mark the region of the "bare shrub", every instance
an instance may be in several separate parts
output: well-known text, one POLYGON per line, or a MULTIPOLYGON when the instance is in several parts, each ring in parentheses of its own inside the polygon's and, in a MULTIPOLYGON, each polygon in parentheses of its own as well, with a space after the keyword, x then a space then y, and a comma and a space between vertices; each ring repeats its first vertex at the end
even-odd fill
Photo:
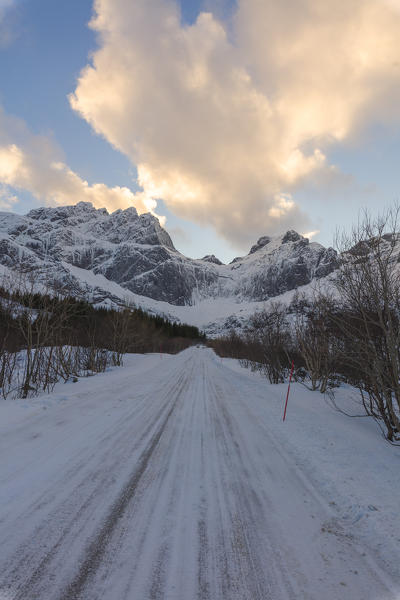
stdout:
POLYGON ((400 286, 398 244, 400 238, 397 232, 399 221, 399 208, 393 208, 374 220, 366 212, 362 219, 349 235, 342 235, 338 242, 343 258, 337 286, 341 299, 341 314, 337 316, 336 321, 342 340, 342 354, 350 369, 349 375, 360 390, 363 404, 367 413, 383 424, 386 437, 391 441, 400 441, 400 286))
POLYGON ((290 333, 287 320, 287 311, 283 305, 279 303, 272 303, 268 310, 261 311, 254 314, 250 321, 247 333, 247 337, 249 344, 253 343, 255 351, 259 353, 258 360, 262 365, 270 382, 273 383, 282 383, 290 363, 289 355, 292 344, 290 333))
POLYGON ((309 377, 312 391, 318 390, 322 393, 325 393, 337 370, 337 345, 332 324, 332 315, 334 308, 334 301, 326 295, 316 293, 312 299, 298 303, 295 311, 294 332, 297 350, 304 362, 304 366, 309 377))

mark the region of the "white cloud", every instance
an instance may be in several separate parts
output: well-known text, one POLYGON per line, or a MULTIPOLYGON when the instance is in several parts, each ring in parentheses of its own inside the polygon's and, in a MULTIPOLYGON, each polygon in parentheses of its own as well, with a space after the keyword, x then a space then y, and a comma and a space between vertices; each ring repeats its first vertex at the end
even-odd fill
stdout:
POLYGON ((399 12, 400 12, 400 0, 384 0, 390 7, 399 12))
POLYGON ((117 186, 111 188, 102 183, 95 183, 91 185, 74 172, 63 162, 60 149, 49 138, 45 137, 32 135, 21 120, 8 116, 0 108, 0 185, 0 205, 10 208, 18 199, 9 192, 9 188, 26 190, 33 194, 40 201, 50 205, 59 204, 63 205, 74 204, 80 201, 88 201, 98 208, 105 207, 111 211, 135 205, 139 213, 148 212, 154 212, 156 201, 142 192, 133 193, 129 188, 117 186))
POLYGON ((71 106, 114 146, 127 155, 138 168, 139 182, 148 198, 163 198, 171 210, 182 217, 213 225, 223 235, 235 242, 248 243, 259 233, 269 233, 286 227, 309 228, 309 220, 296 204, 293 194, 305 180, 332 181, 336 171, 326 161, 326 149, 332 141, 344 141, 355 135, 365 123, 383 116, 392 119, 397 116, 400 97, 397 64, 400 60, 400 16, 392 4, 395 0, 256 0, 239 0, 231 34, 211 13, 201 13, 193 26, 182 26, 177 5, 171 0, 94 0, 95 15, 90 25, 99 33, 99 48, 93 55, 92 62, 82 72, 75 91, 70 97, 71 106))
POLYGON ((321 232, 319 230, 309 231, 311 232, 302 233, 301 235, 306 238, 311 239, 317 235, 317 234, 321 232))

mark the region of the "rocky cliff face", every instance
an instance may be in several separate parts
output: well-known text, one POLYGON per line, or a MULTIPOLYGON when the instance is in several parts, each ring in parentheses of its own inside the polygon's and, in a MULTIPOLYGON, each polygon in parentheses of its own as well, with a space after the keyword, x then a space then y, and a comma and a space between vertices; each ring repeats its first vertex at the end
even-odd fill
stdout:
POLYGON ((139 215, 133 207, 110 214, 104 209, 97 210, 89 203, 80 203, 74 206, 34 209, 24 217, 5 213, 0 213, 0 263, 10 268, 32 272, 56 288, 72 287, 75 292, 76 283, 66 265, 70 265, 99 274, 138 294, 180 305, 188 304, 199 281, 210 285, 217 277, 202 261, 190 261, 176 250, 168 233, 161 227, 157 218, 150 214, 139 215))
POLYGON ((277 238, 263 237, 251 248, 249 255, 236 260, 230 267, 235 273, 235 278, 237 282, 235 293, 245 299, 260 301, 276 296, 298 287, 308 284, 314 279, 319 279, 332 273, 338 266, 338 259, 336 251, 331 248, 326 248, 317 243, 312 243, 294 231, 289 231, 277 238))
POLYGON ((34 209, 24 217, 8 213, 0 213, 0 264, 18 272, 23 271, 50 286, 76 293, 91 294, 97 302, 107 298, 107 290, 90 290, 90 274, 100 275, 134 293, 175 305, 188 305, 205 298, 234 297, 238 300, 257 301, 264 300, 327 275, 337 268, 337 256, 334 250, 309 241, 292 230, 277 238, 261 237, 246 256, 237 258, 230 265, 223 265, 213 254, 198 260, 188 259, 176 250, 169 235, 160 225, 156 217, 150 214, 138 215, 133 207, 110 214, 104 209, 96 209, 90 204, 81 202, 74 206, 34 209), (73 266, 88 272, 87 284, 83 285, 74 275, 73 266))

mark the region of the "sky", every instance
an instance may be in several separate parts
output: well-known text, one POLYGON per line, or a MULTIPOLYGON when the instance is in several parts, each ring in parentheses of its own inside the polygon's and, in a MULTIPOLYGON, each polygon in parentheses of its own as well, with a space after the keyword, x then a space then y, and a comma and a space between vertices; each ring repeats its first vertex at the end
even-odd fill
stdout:
POLYGON ((24 214, 33 207, 89 201, 110 211, 134 205, 140 213, 149 211, 159 216, 180 251, 195 258, 213 253, 225 261, 246 253, 261 235, 275 235, 292 228, 326 245, 332 245, 337 228, 348 228, 364 207, 374 213, 400 200, 400 0, 245 0, 67 0, 0 0, 0 209, 24 214))

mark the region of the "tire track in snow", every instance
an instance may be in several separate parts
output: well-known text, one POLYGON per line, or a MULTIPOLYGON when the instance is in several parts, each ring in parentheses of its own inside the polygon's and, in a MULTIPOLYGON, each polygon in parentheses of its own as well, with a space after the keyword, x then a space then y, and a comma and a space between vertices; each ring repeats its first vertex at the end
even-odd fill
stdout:
POLYGON ((234 395, 233 389, 226 395, 227 390, 222 390, 214 381, 214 377, 209 372, 208 381, 208 397, 210 402, 213 418, 212 422, 215 432, 217 446, 225 464, 225 469, 220 474, 222 485, 220 497, 220 530, 219 534, 223 550, 219 553, 217 558, 220 563, 219 569, 223 577, 222 582, 222 597, 247 600, 263 600, 267 598, 274 598, 271 594, 271 569, 266 567, 263 563, 260 540, 257 529, 260 515, 255 518, 254 511, 247 501, 249 489, 243 481, 243 477, 246 473, 246 467, 238 469, 235 459, 240 452, 238 441, 232 429, 231 422, 227 414, 225 405, 234 395), (228 510, 229 520, 223 515, 228 510))
POLYGON ((342 598, 345 590, 349 597, 376 600, 377 589, 381 589, 379 598, 397 600, 396 585, 391 578, 350 534, 339 530, 336 539, 309 539, 309 549, 316 555, 314 548, 328 549, 329 558, 321 552, 325 568, 304 570, 303 555, 294 552, 285 534, 290 522, 294 525, 292 534, 296 532, 296 521, 301 526, 302 517, 309 518, 311 511, 323 519, 332 515, 332 509, 285 451, 273 431, 255 413, 255 404, 251 401, 254 382, 216 364, 216 371, 213 384, 219 401, 219 410, 234 443, 231 449, 232 471, 243 476, 237 481, 238 487, 235 495, 238 499, 244 515, 251 516, 249 531, 252 523, 263 523, 264 540, 253 538, 253 550, 258 547, 258 555, 271 557, 267 568, 271 598, 321 600, 321 585, 325 578, 324 593, 330 598, 342 598), (284 501, 281 511, 277 512, 276 497, 272 504, 262 485, 253 486, 255 481, 262 481, 263 476, 272 477, 271 499, 274 499, 274 489, 282 482, 290 481, 295 495, 284 501), (262 431, 271 453, 271 469, 267 460, 259 464, 255 461, 257 448, 256 437, 250 441, 244 433, 262 431), (334 578, 329 572, 328 566, 334 563, 341 566, 343 578, 350 577, 349 583, 334 584, 334 578), (240 400, 235 391, 235 382, 247 383, 248 392, 240 400), (302 495, 308 498, 308 510, 302 510, 302 495), (292 509, 296 515, 298 505, 298 516, 293 523, 293 517, 284 513, 292 509), (276 479, 280 464, 281 480, 276 479), (271 512, 264 510, 269 506, 271 512))
POLYGON ((137 488, 137 486, 145 471, 175 408, 177 400, 175 400, 156 435, 153 438, 148 448, 143 454, 139 462, 139 465, 111 509, 102 528, 97 534, 90 544, 86 552, 85 559, 76 577, 59 596, 59 600, 73 600, 78 599, 89 580, 93 577, 100 565, 104 557, 107 550, 107 543, 128 505, 132 500, 137 488))
MULTIPOLYGON (((65 508, 57 506, 54 513, 49 515, 34 533, 31 540, 35 543, 20 548, 10 561, 11 569, 7 576, 4 568, 1 577, 6 584, 0 586, 0 591, 9 594, 12 589, 12 600, 41 600, 52 585, 52 572, 57 571, 53 563, 67 551, 74 535, 78 534, 80 523, 85 526, 96 503, 96 498, 104 496, 107 490, 107 484, 110 477, 108 472, 104 473, 101 459, 97 456, 96 465, 101 467, 91 474, 91 483, 96 482, 95 487, 86 492, 86 483, 85 478, 78 484, 78 488, 82 486, 82 504, 77 503, 77 490, 71 495, 65 508), (63 510, 71 514, 63 527, 57 535, 57 523, 63 510), (49 545, 46 541, 46 535, 51 540, 51 526, 55 527, 57 540, 49 545), (40 548, 46 548, 45 555, 40 556, 40 548)), ((100 539, 105 539, 110 531, 107 525, 125 505, 124 499, 133 494, 133 486, 140 478, 152 453, 158 442, 175 405, 171 406, 171 398, 177 395, 186 378, 185 372, 180 369, 171 373, 169 378, 160 389, 160 411, 155 414, 149 402, 150 421, 135 445, 140 446, 167 409, 167 414, 136 463, 140 466, 135 469, 110 510, 103 526, 94 541, 99 541, 100 534, 104 534, 100 539)), ((114 440, 114 444, 107 451, 119 450, 110 469, 117 468, 123 456, 123 452, 127 450, 126 441, 129 431, 126 427, 130 420, 125 417, 125 428, 122 427, 124 419, 119 419, 115 428, 105 433, 104 439, 114 440)), ((100 448, 97 443, 90 456, 95 456, 100 448)), ((83 461, 81 457, 77 466, 82 465, 83 461)), ((135 409, 129 415, 134 418, 135 409)), ((146 392, 147 401, 152 400, 146 392)), ((95 545, 93 541, 89 548, 95 545)), ((73 466, 69 473, 73 472, 73 466)), ((68 598, 74 598, 71 594, 68 598)))
MULTIPOLYGON (((7 600, 272 600, 339 600, 350 597, 354 600, 393 600, 394 596, 358 551, 352 540, 321 533, 321 525, 327 514, 327 504, 298 471, 297 462, 282 449, 267 411, 258 411, 254 393, 261 397, 267 386, 250 383, 248 377, 227 369, 207 350, 192 349, 165 362, 151 378, 143 382, 141 397, 124 409, 122 404, 112 426, 91 438, 88 450, 83 457, 71 446, 64 474, 69 474, 61 493, 80 491, 79 497, 47 506, 40 514, 39 543, 48 532, 51 538, 45 552, 40 546, 38 558, 34 556, 35 540, 29 530, 10 586, 3 588, 7 600), (57 531, 57 511, 61 506, 67 513, 57 531), (116 483, 111 486, 109 470, 115 471, 116 483), (101 513, 91 520, 98 501, 101 513), (98 479, 85 485, 84 475, 98 479), (79 465, 82 472, 74 478, 74 467, 79 465), (90 462, 85 470, 84 462, 89 456, 90 462)), ((57 495, 61 477, 46 481, 48 490, 57 495)))

